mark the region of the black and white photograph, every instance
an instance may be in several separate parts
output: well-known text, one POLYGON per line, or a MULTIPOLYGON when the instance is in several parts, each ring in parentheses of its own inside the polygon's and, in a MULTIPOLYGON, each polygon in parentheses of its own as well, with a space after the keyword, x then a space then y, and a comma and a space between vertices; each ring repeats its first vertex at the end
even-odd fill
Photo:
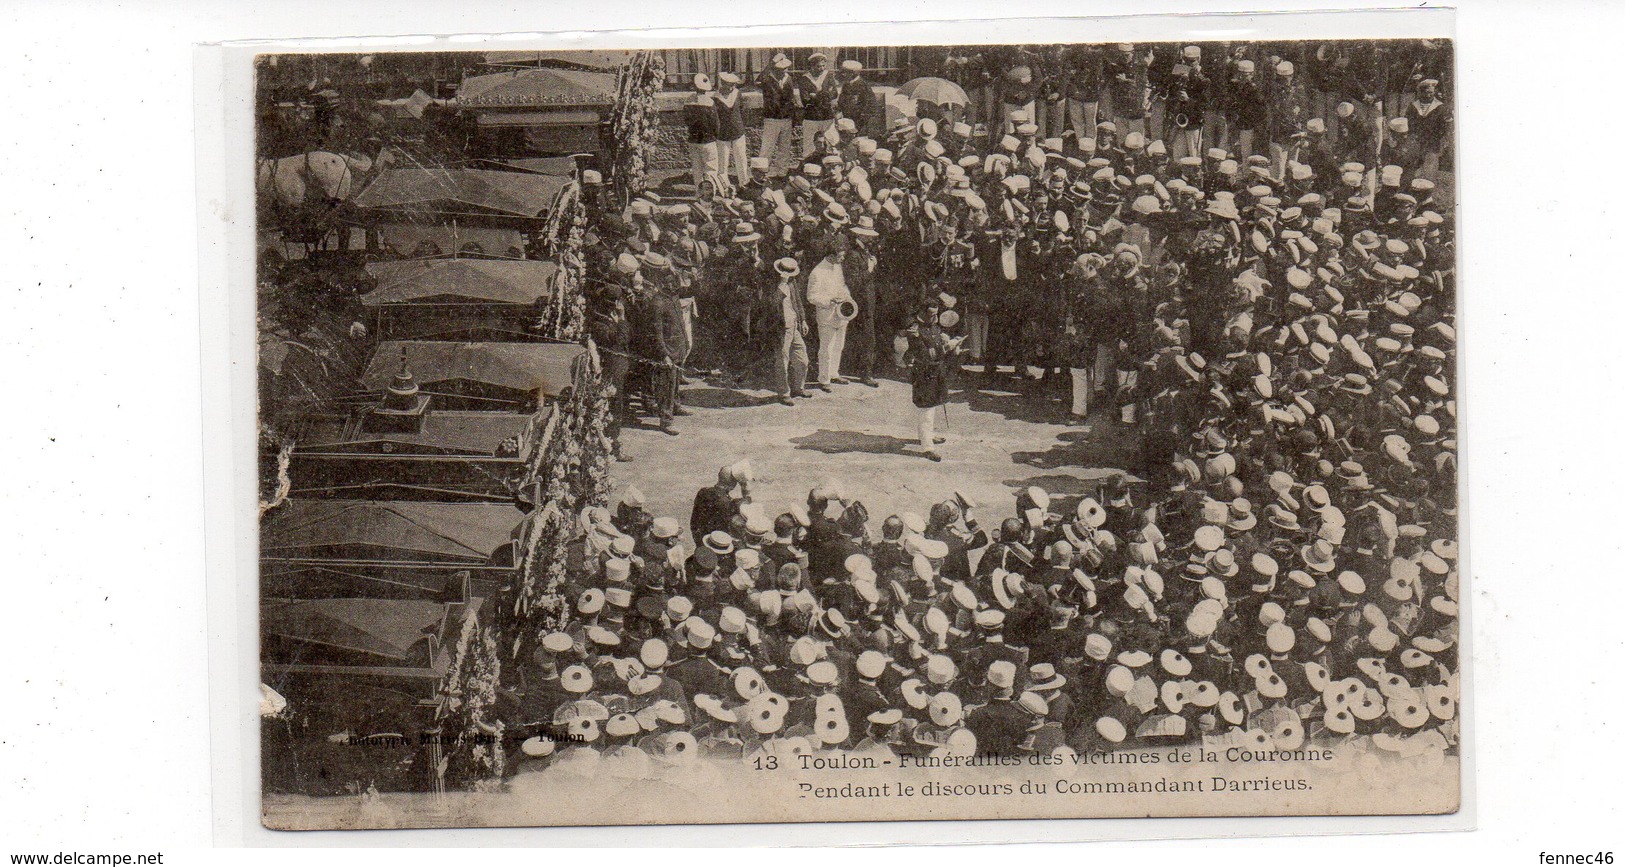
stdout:
POLYGON ((1460 806, 1461 600, 1457 445, 1455 63, 1450 39, 258 54, 254 74, 262 822, 272 830, 943 819, 1452 813, 1460 806))
POLYGON ((1625 6, 1598 0, 1351 5, 1343 0, 1094 0, 544 3, 375 0, 17 0, 0 6, 0 72, 13 94, 4 131, 0 369, 7 372, 0 519, 6 529, 0 863, 52 865, 431 865, 505 857, 704 865, 744 857, 796 865, 1116 864, 1609 867, 1621 853, 1617 705, 1625 656, 1620 409, 1620 119, 1612 108, 1625 6))

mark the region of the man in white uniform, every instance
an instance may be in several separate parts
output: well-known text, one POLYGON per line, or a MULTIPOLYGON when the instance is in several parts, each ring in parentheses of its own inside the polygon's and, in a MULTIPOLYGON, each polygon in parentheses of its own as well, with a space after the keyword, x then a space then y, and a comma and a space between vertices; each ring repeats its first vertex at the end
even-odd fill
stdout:
MULTIPOLYGON (((848 381, 839 375, 847 328, 855 305, 845 280, 841 262, 848 241, 843 233, 832 236, 829 250, 809 276, 807 292, 808 303, 814 308, 819 330, 817 385, 826 387, 831 384, 843 384, 848 381)), ((826 219, 844 224, 847 220, 846 212, 837 204, 832 204, 826 211, 826 219)))

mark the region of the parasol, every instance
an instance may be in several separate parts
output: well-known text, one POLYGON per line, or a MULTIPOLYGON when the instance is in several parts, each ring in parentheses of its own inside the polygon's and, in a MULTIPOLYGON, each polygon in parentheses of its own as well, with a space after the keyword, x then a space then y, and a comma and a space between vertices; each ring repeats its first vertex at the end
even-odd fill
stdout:
POLYGON ((907 118, 911 121, 918 117, 918 105, 916 100, 894 91, 886 97, 884 105, 885 121, 888 129, 893 127, 901 119, 907 118))
POLYGON ((948 80, 936 77, 923 77, 911 80, 900 87, 898 92, 914 99, 931 102, 943 106, 953 105, 968 106, 969 98, 960 86, 948 80))

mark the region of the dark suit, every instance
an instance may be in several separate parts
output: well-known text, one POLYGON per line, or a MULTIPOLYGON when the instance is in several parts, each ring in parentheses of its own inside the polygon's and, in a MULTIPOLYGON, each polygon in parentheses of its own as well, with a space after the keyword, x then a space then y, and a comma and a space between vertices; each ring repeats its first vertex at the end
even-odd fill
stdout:
POLYGON ((806 544, 809 570, 814 578, 838 577, 843 574, 846 547, 843 543, 844 537, 836 522, 820 514, 811 515, 806 544))
POLYGON ((968 541, 946 527, 930 530, 925 534, 928 538, 943 542, 948 545, 949 553, 942 566, 941 573, 944 578, 953 581, 969 582, 972 577, 968 554, 971 550, 984 547, 989 543, 986 531, 978 530, 968 541))
POLYGON ((910 329, 908 340, 913 403, 916 407, 925 408, 940 406, 947 402, 950 353, 946 336, 934 321, 925 326, 917 325, 910 329))
POLYGON ((1020 746, 1025 738, 1029 717, 1027 713, 1009 699, 995 699, 987 705, 973 712, 967 720, 967 726, 977 738, 977 755, 1010 756, 1020 755, 1020 746))
POLYGON ((841 116, 851 119, 855 124, 860 135, 873 134, 877 112, 877 102, 870 84, 860 76, 842 83, 836 102, 836 107, 841 116))
POLYGON ((590 332, 601 354, 604 381, 615 388, 615 394, 611 399, 611 411, 610 428, 607 432, 612 438, 617 436, 626 416, 627 406, 625 391, 630 366, 631 326, 624 314, 610 307, 605 307, 595 311, 590 321, 590 332))
POLYGON ((716 697, 732 697, 731 681, 728 673, 707 657, 692 657, 667 668, 664 674, 682 686, 685 696, 690 697, 703 693, 716 697))
POLYGON ((695 497, 691 514, 691 532, 693 540, 698 544, 708 534, 715 531, 729 531, 732 518, 738 514, 738 504, 727 491, 720 490, 714 486, 709 486, 698 491, 695 497))
POLYGON ((794 94, 797 78, 793 75, 786 75, 782 85, 778 81, 770 72, 764 72, 758 79, 763 101, 762 113, 764 118, 796 121, 800 120, 800 110, 795 101, 794 94))

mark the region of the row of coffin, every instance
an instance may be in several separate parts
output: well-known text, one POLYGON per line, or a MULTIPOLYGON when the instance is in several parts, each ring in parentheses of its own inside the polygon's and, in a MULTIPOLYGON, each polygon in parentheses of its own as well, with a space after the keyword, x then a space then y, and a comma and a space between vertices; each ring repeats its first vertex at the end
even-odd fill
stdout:
POLYGON ((553 263, 486 259, 432 259, 371 265, 378 287, 361 299, 380 341, 353 394, 341 396, 300 417, 286 465, 288 499, 263 514, 260 527, 261 660, 263 681, 279 698, 320 715, 326 728, 363 734, 379 730, 414 708, 416 724, 427 725, 466 618, 485 618, 494 592, 511 578, 518 561, 518 540, 529 500, 517 488, 556 399, 568 392, 585 349, 581 345, 537 339, 529 327, 555 276, 553 263))

